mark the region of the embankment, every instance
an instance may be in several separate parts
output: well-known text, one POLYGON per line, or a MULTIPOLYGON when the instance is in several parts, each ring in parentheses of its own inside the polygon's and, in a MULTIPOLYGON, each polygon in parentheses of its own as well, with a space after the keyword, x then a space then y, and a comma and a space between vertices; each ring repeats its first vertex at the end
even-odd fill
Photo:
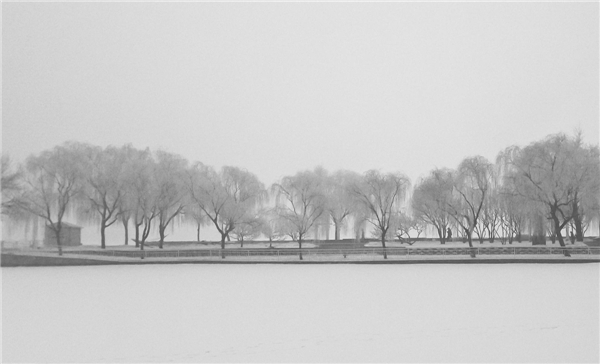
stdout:
POLYGON ((0 266, 5 267, 32 266, 67 266, 90 265, 96 265, 119 264, 119 262, 114 262, 92 259, 77 257, 55 256, 47 256, 23 254, 18 254, 2 253, 1 256, 0 266))

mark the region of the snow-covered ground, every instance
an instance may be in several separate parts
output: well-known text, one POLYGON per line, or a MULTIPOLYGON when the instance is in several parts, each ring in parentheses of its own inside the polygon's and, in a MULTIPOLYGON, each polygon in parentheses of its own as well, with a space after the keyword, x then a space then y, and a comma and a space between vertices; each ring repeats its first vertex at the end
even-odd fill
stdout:
MULTIPOLYGON (((442 245, 439 240, 427 241, 417 241, 411 245, 397 241, 392 241, 386 242, 386 247, 403 247, 426 248, 442 248, 469 247, 468 242, 464 242, 458 238, 442 245)), ((474 248, 481 247, 516 247, 533 246, 531 242, 527 240, 523 240, 522 242, 514 241, 511 245, 506 241, 504 245, 500 240, 495 240, 493 243, 487 240, 482 243, 474 239, 472 242, 474 248)), ((565 239, 564 242, 566 246, 570 246, 574 245, 579 246, 588 246, 582 242, 575 241, 573 245, 569 239, 565 239)), ((372 241, 365 244, 366 247, 380 247, 382 246, 381 242, 372 241)), ((546 242, 546 246, 551 247, 560 247, 558 240, 553 244, 549 238, 546 242)))
POLYGON ((2 268, 2 362, 413 362, 599 362, 599 264, 422 265, 190 265, 2 268))

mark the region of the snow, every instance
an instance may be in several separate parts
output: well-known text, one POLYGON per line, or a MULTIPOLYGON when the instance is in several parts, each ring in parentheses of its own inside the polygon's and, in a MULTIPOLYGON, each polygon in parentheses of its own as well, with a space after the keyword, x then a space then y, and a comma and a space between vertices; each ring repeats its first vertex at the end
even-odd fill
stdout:
POLYGON ((599 264, 422 265, 192 265, 2 268, 2 308, 3 362, 369 362, 599 362, 599 264))
MULTIPOLYGON (((442 245, 439 240, 427 241, 417 241, 411 245, 397 241, 386 241, 386 247, 399 247, 430 248, 451 248, 460 247, 462 248, 469 247, 468 242, 464 242, 460 239, 455 239, 450 242, 446 242, 442 245)), ((487 240, 480 244, 479 240, 473 239, 472 242, 474 248, 481 247, 518 247, 533 246, 531 242, 527 240, 523 240, 522 242, 515 241, 511 244, 508 243, 502 244, 498 239, 492 243, 487 240)), ((573 245, 568 238, 564 242, 567 247, 575 245, 576 246, 581 246, 588 247, 585 243, 576 241, 573 245)), ((366 247, 381 247, 382 245, 380 241, 372 241, 365 244, 366 247)), ((560 247, 558 240, 553 244, 551 240, 547 240, 545 247, 560 247)))

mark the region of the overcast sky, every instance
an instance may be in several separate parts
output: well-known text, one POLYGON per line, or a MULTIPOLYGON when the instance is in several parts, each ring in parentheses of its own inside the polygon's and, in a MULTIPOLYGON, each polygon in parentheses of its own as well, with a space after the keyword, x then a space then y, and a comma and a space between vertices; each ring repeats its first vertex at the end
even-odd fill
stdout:
POLYGON ((414 180, 435 167, 456 167, 464 157, 480 154, 492 160, 501 149, 513 144, 524 145, 553 133, 582 129, 587 142, 599 143, 599 3, 461 3, 4 3, 2 24, 3 90, 2 150, 18 161, 70 139, 103 146, 130 143, 139 148, 164 149, 213 166, 233 165, 247 168, 268 184, 287 174, 321 165, 330 170, 345 169, 363 172, 371 168, 404 172, 414 180))

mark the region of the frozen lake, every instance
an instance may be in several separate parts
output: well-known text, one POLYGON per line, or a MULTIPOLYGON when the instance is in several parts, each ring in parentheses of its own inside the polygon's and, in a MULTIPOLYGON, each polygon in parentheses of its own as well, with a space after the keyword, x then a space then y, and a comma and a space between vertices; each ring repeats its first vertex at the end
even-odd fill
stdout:
POLYGON ((502 264, 494 265, 186 265, 2 268, 2 362, 430 362, 599 362, 599 264, 502 264))

